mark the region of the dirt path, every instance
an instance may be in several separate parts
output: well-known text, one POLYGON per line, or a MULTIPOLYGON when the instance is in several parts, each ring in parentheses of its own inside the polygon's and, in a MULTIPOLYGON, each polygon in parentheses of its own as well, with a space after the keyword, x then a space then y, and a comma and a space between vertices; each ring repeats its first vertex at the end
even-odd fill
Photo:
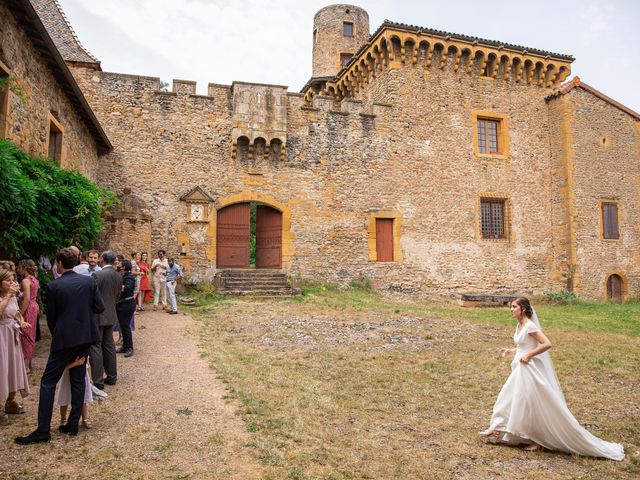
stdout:
POLYGON ((3 452, 0 456, 0 478, 67 478, 72 479, 93 478, 233 479, 261 478, 261 468, 246 445, 248 441, 244 425, 235 413, 237 407, 225 399, 228 391, 200 356, 195 337, 189 334, 192 322, 189 316, 149 311, 137 316, 134 335, 135 355, 127 360, 118 354, 118 384, 106 388, 109 398, 90 407, 93 430, 84 430, 76 437, 61 436, 57 431, 59 413, 54 411, 51 443, 22 447, 13 444, 13 436, 31 432, 36 424, 38 384, 50 344, 48 338, 38 344, 34 371, 30 376, 34 385, 31 396, 25 400, 26 415, 12 416, 8 424, 0 426, 0 440, 3 452))

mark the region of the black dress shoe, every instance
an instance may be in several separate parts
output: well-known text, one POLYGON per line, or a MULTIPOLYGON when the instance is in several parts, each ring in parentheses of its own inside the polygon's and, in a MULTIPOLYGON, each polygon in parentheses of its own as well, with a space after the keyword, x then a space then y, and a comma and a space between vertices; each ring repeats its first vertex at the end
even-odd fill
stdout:
POLYGON ((104 380, 104 384, 113 386, 114 385, 116 384, 116 378, 108 377, 107 376, 104 380))
POLYGON ((60 425, 58 429, 59 432, 63 434, 67 434, 71 436, 76 436, 78 433, 79 428, 78 425, 72 426, 68 424, 64 424, 66 425, 60 425))
POLYGON ((104 390, 105 386, 104 387, 104 383, 94 383, 93 385, 100 390, 104 390))
POLYGON ((120 347, 116 349, 116 353, 124 353, 127 351, 122 347, 120 347))
POLYGON ((133 356, 134 352, 133 353, 133 349, 127 349, 124 353, 124 357, 127 358, 133 356))
POLYGON ((42 432, 35 431, 30 434, 26 436, 20 437, 15 437, 14 441, 18 444, 25 445, 37 443, 41 443, 50 442, 51 436, 49 432, 44 433, 42 432))

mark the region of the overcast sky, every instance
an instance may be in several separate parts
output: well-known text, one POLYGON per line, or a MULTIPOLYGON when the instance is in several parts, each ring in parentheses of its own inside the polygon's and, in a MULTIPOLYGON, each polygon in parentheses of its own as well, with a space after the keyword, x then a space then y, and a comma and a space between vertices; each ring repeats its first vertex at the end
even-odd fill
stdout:
MULTIPOLYGON (((100 60, 105 71, 155 76, 170 83, 173 78, 197 81, 197 93, 206 93, 208 82, 228 84, 235 80, 286 85, 290 91, 299 91, 310 77, 313 16, 318 9, 335 2, 301 0, 59 0, 83 45, 100 60)), ((368 11, 371 33, 386 19, 456 33, 470 35, 575 56, 571 74, 639 113, 640 111, 640 2, 636 0, 541 0, 537 2, 513 0, 451 0, 447 2, 428 0, 362 0, 354 3, 368 11)))

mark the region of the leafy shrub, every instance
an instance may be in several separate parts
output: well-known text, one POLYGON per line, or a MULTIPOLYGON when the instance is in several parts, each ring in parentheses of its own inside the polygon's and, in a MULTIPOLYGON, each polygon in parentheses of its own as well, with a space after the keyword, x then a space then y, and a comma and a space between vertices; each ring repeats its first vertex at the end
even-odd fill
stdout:
POLYGON ((575 292, 569 291, 548 291, 544 293, 548 303, 565 305, 578 303, 579 300, 575 292))
POLYGON ((371 280, 365 277, 357 277, 359 278, 354 278, 350 283, 350 287, 355 290, 372 290, 372 286, 370 281, 371 280))
POLYGON ((102 212, 116 201, 115 195, 107 189, 101 188, 77 172, 63 169, 51 161, 28 156, 8 140, 0 140, 0 251, 11 258, 28 257, 37 259, 40 254, 51 255, 59 248, 73 244, 85 249, 94 245, 103 229, 102 212))

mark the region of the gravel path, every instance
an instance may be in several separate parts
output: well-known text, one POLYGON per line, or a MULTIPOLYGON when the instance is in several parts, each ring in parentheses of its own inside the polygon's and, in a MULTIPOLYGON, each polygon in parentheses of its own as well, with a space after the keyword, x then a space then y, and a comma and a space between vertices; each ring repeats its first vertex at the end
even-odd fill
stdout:
MULTIPOLYGON (((127 360, 118 354, 118 384, 106 388, 109 398, 90 407, 90 417, 93 423, 93 430, 83 430, 76 438, 57 434, 58 412, 54 411, 52 443, 21 447, 13 443, 13 436, 32 432, 36 423, 38 386, 33 386, 31 396, 24 401, 27 414, 11 417, 9 423, 0 426, 0 440, 3 452, 0 456, 0 478, 29 478, 82 479, 86 478, 203 479, 249 479, 261 477, 261 468, 246 445, 250 440, 242 422, 236 415, 236 406, 225 399, 228 392, 200 354, 194 336, 189 333, 193 323, 189 316, 149 311, 137 316, 134 335, 135 355, 127 360)), ((30 376, 34 385, 38 383, 48 354, 49 342, 47 338, 38 344, 34 371, 30 376)))

